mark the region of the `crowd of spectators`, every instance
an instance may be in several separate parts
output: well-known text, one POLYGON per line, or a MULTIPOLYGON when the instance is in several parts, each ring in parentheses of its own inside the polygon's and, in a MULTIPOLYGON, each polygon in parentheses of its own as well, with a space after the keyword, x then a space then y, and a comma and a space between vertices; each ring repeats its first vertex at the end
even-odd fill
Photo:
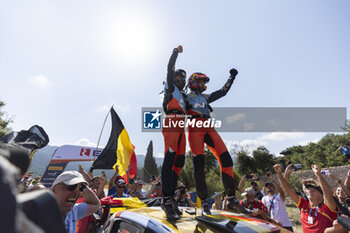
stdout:
MULTIPOLYGON (((286 196, 290 198, 300 210, 301 221, 303 232, 325 232, 330 233, 347 232, 346 223, 350 222, 349 216, 350 208, 350 170, 347 174, 347 178, 343 180, 331 173, 327 174, 321 173, 322 169, 316 164, 311 167, 316 179, 310 179, 302 180, 303 193, 297 192, 290 184, 290 176, 295 169, 292 163, 283 170, 282 164, 276 164, 273 171, 267 171, 265 176, 259 178, 255 173, 243 175, 238 186, 241 196, 239 202, 242 208, 237 210, 254 217, 262 219, 281 226, 293 232, 292 224, 286 209, 286 196), (332 190, 324 177, 326 175, 331 176, 331 181, 337 184, 336 189, 332 190)), ((80 164, 77 171, 66 171, 58 176, 50 188, 56 198, 67 232, 92 232, 96 222, 92 216, 100 211, 100 199, 109 196, 120 198, 136 197, 142 199, 158 199, 162 197, 161 177, 153 177, 149 182, 147 191, 144 187, 144 183, 140 178, 125 179, 119 175, 118 166, 108 185, 105 172, 101 171, 101 176, 85 172, 80 164)), ((44 185, 40 183, 40 177, 34 177, 30 172, 21 179, 20 192, 30 192, 34 190, 45 189, 44 185)), ((194 207, 197 205, 192 200, 185 184, 179 184, 174 197, 179 207, 194 207)), ((214 201, 212 210, 227 210, 227 195, 223 193, 216 193, 211 197, 214 201)))

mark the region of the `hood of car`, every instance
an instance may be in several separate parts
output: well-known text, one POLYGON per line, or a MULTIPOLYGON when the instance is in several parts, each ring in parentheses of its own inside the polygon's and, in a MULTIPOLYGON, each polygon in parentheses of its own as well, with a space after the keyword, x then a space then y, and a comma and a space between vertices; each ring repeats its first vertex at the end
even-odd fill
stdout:
POLYGON ((289 231, 281 227, 256 218, 250 217, 246 215, 226 211, 212 210, 212 215, 202 216, 201 209, 189 208, 183 208, 183 214, 179 220, 175 221, 168 221, 164 213, 160 207, 146 207, 148 208, 131 209, 120 211, 113 215, 112 218, 118 218, 126 220, 150 229, 155 232, 203 232, 207 233, 214 232, 242 232, 246 233, 263 232, 289 232, 289 231))

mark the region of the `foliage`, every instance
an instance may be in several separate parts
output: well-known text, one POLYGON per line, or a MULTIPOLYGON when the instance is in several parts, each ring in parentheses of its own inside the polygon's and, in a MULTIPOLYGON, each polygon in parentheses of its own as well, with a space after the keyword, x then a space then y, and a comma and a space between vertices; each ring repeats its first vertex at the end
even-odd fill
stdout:
POLYGON ((317 164, 322 167, 327 167, 340 166, 346 164, 346 157, 342 155, 341 151, 337 151, 338 147, 344 144, 346 145, 350 145, 350 134, 349 132, 342 135, 328 134, 321 138, 319 142, 315 143, 312 142, 304 146, 293 146, 286 149, 292 153, 285 156, 287 160, 290 160, 293 164, 300 163, 303 165, 303 169, 309 170, 312 164, 317 164))
POLYGON ((9 126, 9 124, 13 121, 10 119, 5 119, 6 115, 6 112, 3 112, 1 109, 5 106, 4 102, 0 101, 0 137, 1 137, 7 134, 10 130, 8 126, 9 126))
POLYGON ((159 174, 157 165, 153 156, 153 144, 152 140, 151 140, 148 146, 146 156, 144 161, 143 174, 143 179, 145 182, 149 182, 149 181, 152 177, 153 176, 158 176, 158 174, 159 174))
POLYGON ((237 153, 236 164, 236 168, 239 174, 243 175, 246 174, 254 173, 261 174, 265 174, 266 169, 268 169, 272 170, 273 165, 277 163, 277 158, 272 154, 269 151, 266 147, 261 146, 252 152, 252 156, 249 156, 247 151, 242 150, 237 153))
MULTIPOLYGON (((215 157, 206 146, 204 153, 205 165, 205 177, 208 189, 209 197, 216 192, 221 192, 224 190, 223 185, 221 181, 221 177, 220 168, 218 163, 215 157)), ((187 152, 185 160, 185 164, 181 172, 179 180, 187 186, 189 191, 195 191, 195 182, 193 176, 193 164, 192 159, 191 152, 187 152)), ((234 174, 234 178, 235 188, 237 189, 239 181, 239 178, 237 174, 234 174)))

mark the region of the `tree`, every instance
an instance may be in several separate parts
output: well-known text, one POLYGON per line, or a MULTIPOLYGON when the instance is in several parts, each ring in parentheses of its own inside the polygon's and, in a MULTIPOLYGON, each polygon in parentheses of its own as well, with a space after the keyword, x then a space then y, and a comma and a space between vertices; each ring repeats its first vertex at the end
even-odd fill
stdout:
POLYGON ((0 102, 0 137, 1 137, 7 134, 8 132, 9 134, 10 128, 9 130, 8 126, 12 121, 13 120, 5 119, 6 113, 1 110, 5 105, 1 100, 0 102))
POLYGON ((303 165, 303 169, 310 169, 312 164, 317 164, 322 167, 326 167, 339 166, 343 165, 347 163, 346 157, 342 156, 342 152, 336 151, 338 147, 344 144, 346 145, 350 145, 350 134, 349 132, 342 135, 327 134, 320 139, 317 143, 311 142, 304 146, 294 146, 286 148, 292 153, 286 156, 292 163, 297 164, 299 163, 303 165))
POLYGON ((273 167, 276 163, 276 159, 273 154, 271 154, 267 148, 263 146, 261 146, 252 152, 253 156, 253 164, 255 167, 255 171, 260 174, 265 174, 266 169, 273 170, 273 167))
POLYGON ((153 156, 153 144, 152 140, 151 140, 148 146, 146 156, 144 162, 143 175, 143 179, 145 182, 149 182, 149 181, 152 177, 153 176, 158 176, 159 173, 158 172, 157 165, 153 156))
MULTIPOLYGON (((206 183, 207 181, 208 191, 209 195, 213 194, 218 191, 218 188, 222 190, 223 188, 222 183, 216 181, 220 180, 220 169, 217 161, 215 157, 210 151, 206 146, 204 149, 204 171, 206 175, 205 177, 206 183)), ((179 180, 186 185, 189 190, 195 190, 195 182, 193 176, 193 165, 191 152, 187 152, 186 154, 185 163, 184 167, 182 169, 179 180)))
POLYGON ((253 158, 248 155, 247 151, 244 151, 242 150, 238 152, 236 158, 236 168, 239 174, 243 175, 244 174, 249 174, 256 171, 253 158))

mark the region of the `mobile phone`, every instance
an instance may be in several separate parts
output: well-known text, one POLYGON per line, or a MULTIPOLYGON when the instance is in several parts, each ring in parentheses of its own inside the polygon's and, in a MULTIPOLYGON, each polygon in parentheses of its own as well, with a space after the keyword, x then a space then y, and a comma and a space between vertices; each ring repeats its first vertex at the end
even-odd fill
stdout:
POLYGON ((248 179, 251 179, 252 177, 252 175, 248 174, 247 174, 244 176, 248 179))
POLYGON ((329 175, 330 173, 330 171, 328 170, 321 170, 321 174, 324 175, 329 175))
POLYGON ((193 209, 185 209, 185 212, 191 215, 195 214, 197 212, 193 209))
POLYGON ((295 170, 299 170, 303 168, 302 164, 294 164, 292 168, 295 170))

